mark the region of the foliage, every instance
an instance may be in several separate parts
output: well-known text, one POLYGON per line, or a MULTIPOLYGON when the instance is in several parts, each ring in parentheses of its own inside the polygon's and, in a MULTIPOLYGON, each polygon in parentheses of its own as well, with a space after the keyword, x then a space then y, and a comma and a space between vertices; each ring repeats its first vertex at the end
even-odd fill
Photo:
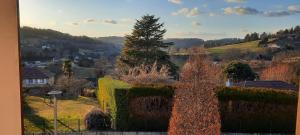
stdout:
POLYGON ((252 41, 259 40, 259 34, 255 32, 254 33, 248 34, 245 36, 244 41, 247 42, 252 41))
POLYGON ((163 65, 167 65, 169 67, 172 74, 176 74, 177 67, 170 61, 170 57, 168 56, 167 52, 163 50, 168 48, 170 46, 174 43, 163 43, 163 37, 167 30, 163 28, 164 24, 158 22, 160 18, 157 18, 153 15, 144 15, 141 19, 137 21, 134 27, 132 34, 126 36, 125 43, 121 54, 118 59, 118 70, 122 73, 126 73, 131 68, 136 67, 142 65, 152 65, 156 61, 159 68, 163 65))
POLYGON ((92 111, 88 113, 85 117, 85 122, 86 126, 85 124, 87 130, 105 130, 110 129, 111 123, 110 118, 107 114, 103 113, 100 109, 93 109, 92 111))
POLYGON ((114 79, 108 76, 103 77, 105 78, 101 78, 98 80, 99 88, 97 94, 97 98, 101 108, 104 112, 109 113, 113 120, 117 119, 116 118, 116 114, 117 108, 115 96, 115 89, 118 88, 130 88, 130 85, 124 82, 117 80, 114 79))
POLYGON ((253 80, 258 77, 257 76, 257 75, 251 68, 248 64, 243 63, 236 61, 234 61, 230 63, 225 67, 224 71, 223 71, 228 79, 232 79, 234 82, 238 82, 248 80, 253 80))
POLYGON ((219 106, 217 97, 215 92, 215 88, 219 82, 220 74, 220 70, 217 65, 215 65, 204 55, 200 53, 202 52, 198 52, 192 55, 189 61, 186 63, 181 72, 180 81, 178 84, 178 88, 176 89, 174 103, 168 134, 173 135, 197 134, 210 135, 216 135, 220 134, 220 130, 221 126, 220 116, 218 106, 219 106))
POLYGON ((245 101, 260 102, 278 104, 297 104, 297 100, 298 96, 297 92, 293 91, 283 90, 267 89, 257 88, 249 88, 231 87, 222 87, 224 88, 219 88, 218 93, 218 97, 220 101, 225 101, 234 100, 241 101, 239 100, 245 101))
POLYGON ((67 76, 60 76, 56 81, 55 86, 53 86, 57 89, 61 90, 63 93, 64 94, 68 96, 74 97, 78 97, 82 92, 85 87, 85 85, 87 82, 86 80, 82 79, 78 79, 72 76, 71 75, 69 79, 67 76))
POLYGON ((218 56, 223 54, 227 50, 234 49, 232 48, 237 49, 238 49, 242 51, 244 51, 248 50, 254 52, 261 50, 262 49, 258 47, 258 45, 259 41, 250 41, 252 42, 247 42, 234 44, 223 46, 209 48, 207 49, 209 53, 210 52, 213 56, 214 55, 218 56))
POLYGON ((72 68, 72 61, 70 60, 66 60, 63 62, 62 69, 62 70, 65 76, 67 76, 69 79, 71 77, 73 73, 72 68))
POLYGON ((96 89, 92 88, 84 88, 84 89, 81 95, 87 97, 92 97, 96 98, 96 89))
POLYGON ((163 65, 162 66, 160 69, 157 67, 157 63, 155 62, 154 64, 150 66, 140 65, 140 66, 129 69, 129 71, 127 75, 124 75, 120 78, 124 81, 130 84, 132 84, 136 86, 147 86, 163 84, 164 85, 171 85, 173 81, 171 75, 170 77, 169 69, 167 66, 163 65))
POLYGON ((204 47, 206 48, 210 48, 215 47, 224 46, 232 44, 237 44, 242 42, 242 39, 236 38, 223 38, 225 39, 210 40, 205 41, 204 43, 204 47))
POLYGON ((222 126, 222 132, 233 132, 256 133, 292 133, 295 131, 297 108, 297 103, 298 95, 296 91, 289 91, 266 89, 255 89, 232 87, 226 87, 222 88, 219 88, 218 95, 219 100, 221 105, 220 106, 222 126))
POLYGON ((261 75, 261 79, 264 80, 278 80, 286 82, 291 82, 292 76, 293 78, 293 71, 289 65, 287 64, 281 64, 277 65, 272 65, 267 68, 266 69, 262 71, 261 75))
POLYGON ((170 114, 171 103, 173 95, 173 87, 164 87, 160 86, 154 87, 134 87, 130 88, 129 85, 121 81, 115 80, 111 78, 106 77, 99 80, 99 84, 98 99, 101 105, 101 108, 110 113, 112 117, 113 127, 118 130, 127 131, 159 131, 166 130, 168 126, 170 114), (142 109, 142 108, 147 106, 147 108, 142 109), (146 103, 147 105, 143 104, 146 103))

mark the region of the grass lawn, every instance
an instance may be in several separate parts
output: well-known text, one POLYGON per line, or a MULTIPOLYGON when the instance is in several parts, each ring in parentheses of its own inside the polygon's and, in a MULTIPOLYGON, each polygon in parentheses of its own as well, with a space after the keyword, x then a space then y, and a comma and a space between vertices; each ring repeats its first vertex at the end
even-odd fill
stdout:
POLYGON ((225 50, 233 49, 248 50, 253 51, 257 51, 261 49, 261 48, 258 47, 258 45, 259 41, 250 41, 252 42, 247 42, 243 43, 235 44, 223 46, 210 48, 207 49, 209 53, 213 54, 214 55, 219 55, 224 53, 225 52, 227 51, 225 50))
MULTIPOLYGON (((49 103, 49 99, 44 100, 43 98, 34 96, 27 96, 26 98, 25 96, 24 117, 24 121, 25 131, 30 133, 31 132, 44 132, 44 128, 47 132, 53 128, 53 109, 49 103)), ((84 131, 84 124, 83 120, 86 114, 93 109, 93 108, 98 107, 98 103, 96 99, 84 97, 79 97, 78 99, 58 100, 58 119, 62 121, 63 121, 64 124, 68 126, 68 127, 61 125, 63 124, 58 124, 58 127, 59 131, 72 131, 72 129, 78 130, 78 120, 80 120, 80 129, 84 131)))

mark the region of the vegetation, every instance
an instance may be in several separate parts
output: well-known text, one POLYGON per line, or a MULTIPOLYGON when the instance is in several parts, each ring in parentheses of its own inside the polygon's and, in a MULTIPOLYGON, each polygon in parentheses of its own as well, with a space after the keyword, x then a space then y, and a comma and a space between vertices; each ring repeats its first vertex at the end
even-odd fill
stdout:
POLYGON ((237 82, 248 80, 255 80, 253 79, 258 78, 257 75, 251 68, 248 64, 243 63, 235 61, 234 61, 230 63, 225 67, 225 68, 223 72, 225 72, 224 73, 228 79, 232 79, 232 81, 237 82))
POLYGON ((246 42, 259 40, 259 34, 255 32, 254 33, 248 34, 245 36, 244 41, 246 42))
POLYGON ((72 68, 72 61, 70 60, 65 60, 62 67, 62 70, 65 76, 67 76, 69 79, 71 77, 73 73, 72 68))
POLYGON ((151 65, 156 62, 159 68, 165 65, 169 67, 171 73, 175 75, 177 68, 170 60, 170 58, 167 53, 167 52, 163 50, 168 48, 170 46, 174 43, 163 43, 163 37, 167 30, 163 28, 165 24, 159 23, 159 19, 152 15, 144 15, 141 19, 137 21, 134 27, 132 34, 126 36, 125 43, 124 47, 118 59, 118 70, 122 73, 127 73, 130 68, 136 67, 142 65, 151 65))
POLYGON ((142 86, 161 85, 171 85, 174 81, 170 75, 168 66, 163 65, 160 69, 157 67, 157 63, 154 63, 154 64, 150 66, 146 66, 142 65, 138 67, 135 67, 129 70, 128 74, 121 77, 124 81, 134 85, 137 86, 142 86))
POLYGON ((102 110, 98 109, 94 109, 86 115, 85 118, 86 129, 89 130, 95 130, 97 131, 102 130, 106 130, 111 128, 111 124, 110 117, 106 114, 103 113, 102 110))
POLYGON ((118 130, 127 131, 162 131, 167 130, 170 116, 172 99, 173 95, 173 88, 169 87, 160 87, 162 86, 154 87, 128 87, 128 84, 124 83, 121 81, 111 79, 111 78, 106 77, 99 80, 100 85, 98 95, 99 93, 98 100, 105 105, 101 108, 106 108, 112 117, 114 128, 118 130))
POLYGON ((267 89, 248 89, 242 88, 227 87, 223 88, 219 88, 218 97, 220 102, 220 106, 222 126, 222 132, 232 132, 255 133, 294 133, 296 124, 297 105, 298 93, 294 91, 287 91, 267 89))
POLYGON ((108 76, 107 76, 103 78, 100 78, 98 82, 99 86, 99 89, 97 93, 97 98, 101 108, 104 112, 110 112, 112 119, 116 119, 116 111, 117 107, 115 99, 115 89, 118 88, 130 88, 130 85, 122 81, 116 80, 108 76))
POLYGON ((259 102, 277 104, 297 104, 297 100, 298 96, 297 92, 293 91, 271 89, 253 88, 249 88, 229 87, 225 87, 223 88, 219 88, 218 95, 219 100, 222 101, 229 101, 231 100, 244 101, 259 102))
POLYGON ((209 61, 205 55, 199 55, 199 53, 195 53, 197 54, 192 54, 192 56, 182 69, 179 83, 175 93, 174 105, 173 107, 168 134, 173 135, 195 134, 212 135, 221 135, 221 125, 218 100, 215 92, 215 88, 219 83, 218 79, 220 78, 220 69, 210 61, 209 61))
POLYGON ((234 48, 235 49, 240 49, 242 51, 247 51, 245 50, 253 51, 253 52, 261 50, 262 49, 258 47, 258 45, 259 41, 250 41, 252 42, 247 42, 243 43, 235 44, 223 46, 218 47, 208 48, 208 52, 212 54, 213 55, 218 55, 218 56, 226 52, 226 50, 229 50, 234 48))
POLYGON ((242 39, 236 38, 225 38, 223 39, 213 40, 209 40, 205 41, 204 46, 205 48, 209 48, 223 46, 228 45, 241 43, 242 41, 242 39))

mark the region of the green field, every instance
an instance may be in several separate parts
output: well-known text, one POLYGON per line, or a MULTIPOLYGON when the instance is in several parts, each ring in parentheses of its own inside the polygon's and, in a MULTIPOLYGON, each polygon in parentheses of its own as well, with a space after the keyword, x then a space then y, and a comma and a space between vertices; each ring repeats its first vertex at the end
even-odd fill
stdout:
POLYGON ((243 51, 243 50, 256 51, 260 50, 261 48, 258 47, 258 45, 259 41, 250 41, 252 42, 247 42, 243 43, 235 44, 223 46, 210 48, 207 49, 209 53, 213 54, 214 55, 220 55, 227 51, 227 50, 234 49, 239 49, 243 51))
MULTIPOLYGON (((92 110, 93 108, 98 107, 98 103, 96 99, 84 97, 80 97, 77 99, 58 100, 58 119, 63 122, 63 124, 59 123, 58 126, 58 130, 61 132, 65 132, 63 131, 69 132, 73 130, 79 131, 78 130, 79 128, 78 123, 79 123, 81 131, 82 130, 86 129, 85 128, 83 120, 86 114, 92 110)), ((53 109, 49 103, 49 99, 44 100, 46 99, 40 97, 32 96, 27 96, 26 98, 25 96, 24 113, 24 124, 25 132, 29 133, 36 132, 51 131, 53 128, 53 109)))

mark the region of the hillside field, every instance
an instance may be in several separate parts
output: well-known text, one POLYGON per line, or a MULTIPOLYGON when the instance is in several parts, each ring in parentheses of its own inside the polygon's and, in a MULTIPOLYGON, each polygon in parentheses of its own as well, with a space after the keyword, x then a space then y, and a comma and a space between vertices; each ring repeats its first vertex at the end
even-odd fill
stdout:
POLYGON ((259 50, 262 49, 258 47, 259 40, 255 41, 254 41, 242 43, 229 45, 217 47, 209 48, 207 50, 208 52, 214 55, 220 55, 227 51, 227 50, 234 49, 239 49, 243 51, 244 50, 254 51, 254 52, 259 50))

